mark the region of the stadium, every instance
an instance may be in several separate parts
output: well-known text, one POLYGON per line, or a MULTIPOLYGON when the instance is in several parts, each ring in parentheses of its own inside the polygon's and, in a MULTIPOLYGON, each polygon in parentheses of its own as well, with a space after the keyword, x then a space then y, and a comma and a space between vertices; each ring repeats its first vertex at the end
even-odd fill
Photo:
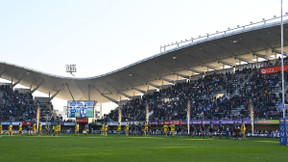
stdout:
MULTIPOLYGON (((285 122, 286 104, 288 104, 288 61, 287 57, 288 45, 288 38, 285 34, 282 43, 281 39, 282 31, 288 33, 288 14, 282 17, 278 16, 249 24, 197 37, 174 42, 160 46, 160 52, 156 54, 116 70, 98 76, 81 78, 59 76, 4 62, 0 62, 0 77, 8 82, 0 83, 0 108, 1 136, 0 161, 137 161, 257 161, 284 161, 287 157, 287 142, 286 134, 282 137, 281 122, 285 122), (65 100, 67 104, 65 118, 56 112, 52 101, 55 97, 65 100), (107 114, 102 114, 102 103, 113 102, 118 106, 107 114), (49 96, 41 97, 32 95, 36 90, 49 96), (16 88, 18 84, 30 88, 16 88), (284 71, 284 82, 282 78, 282 63, 284 71), (284 47, 282 52, 281 43, 284 47)), ((74 65, 67 65, 67 72, 75 72, 74 65)))

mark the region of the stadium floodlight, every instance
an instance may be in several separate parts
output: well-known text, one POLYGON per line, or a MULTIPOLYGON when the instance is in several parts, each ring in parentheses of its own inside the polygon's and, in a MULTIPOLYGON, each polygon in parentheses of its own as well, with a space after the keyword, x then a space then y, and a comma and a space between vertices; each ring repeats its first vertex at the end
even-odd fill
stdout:
POLYGON ((76 76, 72 73, 76 73, 77 72, 76 65, 77 64, 66 64, 66 72, 72 74, 70 75, 76 76))

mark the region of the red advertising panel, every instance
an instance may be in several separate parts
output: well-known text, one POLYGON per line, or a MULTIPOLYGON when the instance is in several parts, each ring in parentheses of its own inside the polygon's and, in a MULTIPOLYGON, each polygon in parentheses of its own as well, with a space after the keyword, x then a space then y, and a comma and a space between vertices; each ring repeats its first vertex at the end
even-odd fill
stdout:
POLYGON ((31 122, 22 122, 22 125, 25 126, 27 125, 31 125, 31 122))
POLYGON ((79 123, 88 123, 88 118, 76 118, 76 122, 79 123))
MULTIPOLYGON (((282 68, 281 66, 276 66, 272 67, 262 68, 260 70, 261 74, 270 74, 280 72, 282 68)), ((284 65, 284 71, 287 71, 288 69, 288 65, 284 65)))

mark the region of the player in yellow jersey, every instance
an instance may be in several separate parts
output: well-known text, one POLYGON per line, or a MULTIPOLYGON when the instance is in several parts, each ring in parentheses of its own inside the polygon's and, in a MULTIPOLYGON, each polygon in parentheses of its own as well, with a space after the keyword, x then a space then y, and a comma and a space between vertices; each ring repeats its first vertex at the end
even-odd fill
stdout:
POLYGON ((39 136, 42 136, 42 124, 40 124, 39 127, 39 132, 38 130, 39 136))
POLYGON ((120 136, 121 130, 121 125, 122 124, 118 123, 118 129, 117 127, 118 136, 120 136))
POLYGON ((0 121, 0 138, 2 135, 2 125, 0 121))
POLYGON ((58 127, 57 130, 57 135, 59 135, 60 134, 61 136, 61 124, 59 123, 57 127, 58 127))
POLYGON ((172 125, 170 127, 171 131, 171 135, 174 137, 175 136, 174 132, 175 130, 175 126, 172 122, 172 125))
POLYGON ((242 140, 246 140, 247 139, 246 136, 246 127, 244 122, 242 119, 241 130, 241 134, 242 140))
POLYGON ((149 135, 148 124, 146 121, 144 124, 144 135, 147 136, 149 135))
POLYGON ((12 136, 12 131, 13 127, 11 122, 9 125, 9 129, 8 132, 9 136, 12 136))
POLYGON ((87 136, 88 132, 89 132, 89 128, 88 124, 89 123, 85 124, 85 133, 86 131, 85 135, 87 136))
POLYGON ((105 130, 105 124, 103 122, 101 129, 101 136, 104 136, 105 132, 104 134, 105 130))
POLYGON ((22 123, 19 123, 19 135, 22 135, 22 123))
POLYGON ((165 124, 163 128, 164 128, 164 133, 167 138, 168 127, 169 126, 165 124))
POLYGON ((75 133, 77 133, 74 135, 79 135, 79 124, 76 124, 76 129, 75 133))
POLYGON ((52 128, 53 134, 53 136, 55 136, 56 130, 55 126, 54 124, 52 128))
POLYGON ((129 123, 126 124, 126 129, 125 130, 126 136, 129 136, 129 123))
POLYGON ((36 135, 36 124, 34 122, 33 127, 33 135, 36 135))
POLYGON ((105 136, 107 136, 108 132, 108 127, 109 127, 107 123, 106 123, 105 127, 105 131, 103 132, 105 132, 105 136))
POLYGON ((55 135, 58 136, 59 132, 59 126, 57 124, 55 127, 55 135))

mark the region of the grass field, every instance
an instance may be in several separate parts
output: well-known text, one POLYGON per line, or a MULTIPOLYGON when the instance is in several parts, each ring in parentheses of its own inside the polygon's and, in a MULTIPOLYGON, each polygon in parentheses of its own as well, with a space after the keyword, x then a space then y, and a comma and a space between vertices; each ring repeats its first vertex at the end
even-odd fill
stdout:
POLYGON ((0 139, 0 161, 87 161, 178 161, 200 161, 204 162, 209 161, 274 161, 286 161, 288 158, 288 146, 281 146, 278 139, 256 138, 251 138, 246 141, 242 141, 229 139, 201 139, 198 137, 191 138, 185 137, 170 137, 166 138, 162 136, 136 137, 131 137, 111 135, 107 137, 102 137, 98 135, 79 136, 67 135, 63 135, 58 137, 44 136, 20 136, 16 135, 9 137, 4 135, 0 139))

